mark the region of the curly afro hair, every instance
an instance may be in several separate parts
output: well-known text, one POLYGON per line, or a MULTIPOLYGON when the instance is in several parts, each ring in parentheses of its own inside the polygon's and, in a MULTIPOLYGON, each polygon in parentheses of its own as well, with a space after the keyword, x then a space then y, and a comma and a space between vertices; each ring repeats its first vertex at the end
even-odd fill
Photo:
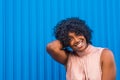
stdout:
POLYGON ((61 21, 55 26, 54 31, 55 38, 58 40, 60 40, 61 44, 62 42, 63 47, 69 47, 69 40, 68 33, 71 32, 75 32, 76 35, 83 35, 86 39, 87 43, 93 44, 91 42, 91 34, 92 30, 86 25, 85 21, 82 20, 78 18, 68 18, 66 19, 61 21))

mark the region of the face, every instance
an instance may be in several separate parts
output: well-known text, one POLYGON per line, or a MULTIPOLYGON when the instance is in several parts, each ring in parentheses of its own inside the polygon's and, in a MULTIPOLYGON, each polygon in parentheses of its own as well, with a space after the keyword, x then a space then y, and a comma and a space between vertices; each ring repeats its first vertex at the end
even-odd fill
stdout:
POLYGON ((73 32, 69 32, 68 37, 69 35, 69 41, 70 39, 69 43, 70 47, 75 51, 80 52, 84 50, 87 46, 86 38, 82 35, 77 35, 73 32))

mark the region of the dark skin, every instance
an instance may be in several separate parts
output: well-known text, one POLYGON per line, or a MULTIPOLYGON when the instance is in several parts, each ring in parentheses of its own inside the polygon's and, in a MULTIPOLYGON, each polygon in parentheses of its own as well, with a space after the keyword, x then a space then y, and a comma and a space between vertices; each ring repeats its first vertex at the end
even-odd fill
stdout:
MULTIPOLYGON (((113 54, 110 50, 106 49, 104 49, 101 56, 100 60, 102 73, 101 80, 115 80, 116 76, 116 68, 113 54)), ((56 40, 52 42, 47 45, 47 50, 48 52, 55 60, 64 65, 66 65, 68 57, 68 56, 70 53, 63 50, 62 47, 63 49, 62 45, 59 40, 56 40)), ((78 51, 81 52, 85 50, 87 46, 88 42, 87 44, 85 37, 81 35, 77 35, 74 33, 69 32, 68 37, 69 35, 70 41, 70 45, 69 45, 74 51, 78 51), (83 46, 78 47, 79 43, 80 40, 81 42, 81 39, 84 44, 83 46)))
POLYGON ((52 42, 47 45, 47 50, 48 52, 55 60, 64 65, 66 64, 68 58, 68 54, 70 53, 67 53, 63 50, 61 49, 63 48, 59 40, 56 40, 52 42))

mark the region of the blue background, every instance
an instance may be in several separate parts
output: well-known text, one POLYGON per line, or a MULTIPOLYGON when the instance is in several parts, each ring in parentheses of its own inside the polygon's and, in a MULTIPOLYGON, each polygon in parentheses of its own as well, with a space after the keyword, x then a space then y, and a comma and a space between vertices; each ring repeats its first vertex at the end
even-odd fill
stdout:
POLYGON ((53 32, 53 28, 56 24, 56 23, 62 19, 72 17, 78 17, 86 21, 86 22, 93 31, 93 37, 92 39, 93 45, 97 46, 106 47, 113 51, 116 63, 117 69, 117 80, 120 80, 120 27, 120 0, 0 0, 0 80, 65 80, 65 71, 64 66, 63 66, 55 61, 47 54, 46 50, 46 46, 50 41, 54 40, 53 32))

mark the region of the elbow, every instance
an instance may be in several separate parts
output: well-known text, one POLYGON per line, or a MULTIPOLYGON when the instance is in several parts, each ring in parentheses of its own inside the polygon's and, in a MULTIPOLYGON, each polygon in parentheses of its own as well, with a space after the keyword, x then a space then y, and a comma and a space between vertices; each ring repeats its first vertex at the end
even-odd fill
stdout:
POLYGON ((54 50, 53 45, 54 44, 51 43, 47 44, 46 49, 46 50, 50 55, 54 50))
POLYGON ((51 43, 47 44, 46 49, 47 52, 49 53, 51 49, 51 44, 49 44, 51 43))

